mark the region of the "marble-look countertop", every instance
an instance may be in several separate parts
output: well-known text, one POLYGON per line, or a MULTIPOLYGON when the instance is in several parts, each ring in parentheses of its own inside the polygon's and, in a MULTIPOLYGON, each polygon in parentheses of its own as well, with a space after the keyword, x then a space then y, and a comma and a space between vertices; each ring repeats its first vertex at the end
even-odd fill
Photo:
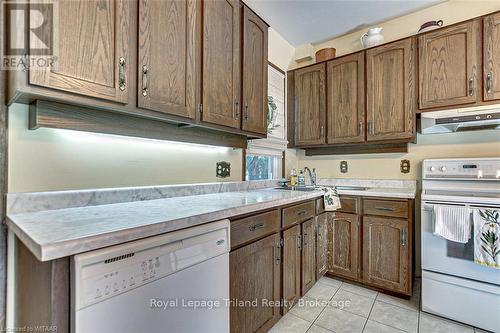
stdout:
POLYGON ((323 196, 323 191, 304 192, 272 189, 254 190, 218 193, 119 203, 12 214, 7 215, 7 225, 21 240, 40 261, 47 261, 151 236, 210 222, 315 198, 323 196))
POLYGON ((416 197, 417 187, 416 181, 412 180, 382 180, 360 179, 318 179, 317 183, 320 185, 333 186, 353 186, 366 187, 366 190, 357 190, 351 189, 347 190, 343 189, 338 189, 338 193, 341 195, 349 195, 369 197, 387 197, 394 198, 413 199, 416 197))

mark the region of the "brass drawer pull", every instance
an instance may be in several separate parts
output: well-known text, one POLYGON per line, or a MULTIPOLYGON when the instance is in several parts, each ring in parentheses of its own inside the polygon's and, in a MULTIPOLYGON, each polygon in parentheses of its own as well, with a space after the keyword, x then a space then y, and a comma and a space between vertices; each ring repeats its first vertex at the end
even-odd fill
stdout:
POLYGON ((126 87, 125 67, 126 64, 125 59, 124 57, 120 57, 119 60, 119 80, 118 78, 119 89, 122 91, 124 91, 126 87))
POLYGON ((402 246, 406 246, 407 240, 407 232, 405 227, 403 230, 402 228, 401 235, 401 244, 402 246))
POLYGON ((303 211, 299 211, 297 214, 298 216, 302 216, 302 215, 306 214, 307 211, 305 210, 301 210, 303 211))
POLYGON ((264 227, 264 224, 263 223, 259 223, 251 226, 249 226, 249 230, 252 231, 256 231, 254 230, 260 229, 264 227))
POLYGON ((474 79, 473 78, 469 78, 469 82, 468 80, 469 86, 469 96, 473 96, 475 91, 474 83, 474 79))
POLYGON ((375 207, 375 209, 383 211, 387 211, 394 212, 395 210, 395 208, 389 207, 375 207))
POLYGON ((143 65, 142 70, 142 94, 145 98, 148 94, 148 82, 147 78, 148 72, 148 67, 145 65, 143 65))
POLYGON ((489 74, 488 72, 486 84, 487 89, 487 93, 491 93, 492 91, 492 84, 493 74, 490 72, 489 74))

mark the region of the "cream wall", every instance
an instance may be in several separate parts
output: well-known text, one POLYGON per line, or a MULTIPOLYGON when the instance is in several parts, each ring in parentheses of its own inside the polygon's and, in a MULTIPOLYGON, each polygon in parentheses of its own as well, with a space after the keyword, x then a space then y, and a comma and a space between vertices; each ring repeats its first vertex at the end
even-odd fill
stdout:
MULTIPOLYGON (((373 25, 383 27, 383 33, 386 42, 392 41, 412 35, 417 33, 420 26, 427 21, 443 19, 445 25, 449 25, 472 18, 496 11, 500 10, 500 0, 449 0, 437 5, 400 17, 373 25)), ((315 51, 327 47, 335 47, 337 51, 337 56, 361 50, 362 48, 359 40, 363 33, 370 27, 366 27, 340 37, 321 43, 313 45, 313 59, 315 51)), ((314 63, 314 60, 298 63, 294 62, 291 67, 295 68, 314 63)))

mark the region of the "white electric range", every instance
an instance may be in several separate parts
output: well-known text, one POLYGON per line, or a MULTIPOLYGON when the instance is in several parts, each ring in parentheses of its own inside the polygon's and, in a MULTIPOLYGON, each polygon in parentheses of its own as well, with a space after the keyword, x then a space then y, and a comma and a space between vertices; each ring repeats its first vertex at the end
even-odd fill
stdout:
POLYGON ((449 241, 433 234, 433 209, 435 205, 467 206, 477 208, 500 210, 500 158, 479 158, 475 159, 454 159, 424 160, 422 168, 423 174, 421 204, 421 228, 422 274, 422 310, 494 332, 500 332, 500 270, 490 267, 482 266, 474 263, 474 244, 473 237, 465 244, 449 241))

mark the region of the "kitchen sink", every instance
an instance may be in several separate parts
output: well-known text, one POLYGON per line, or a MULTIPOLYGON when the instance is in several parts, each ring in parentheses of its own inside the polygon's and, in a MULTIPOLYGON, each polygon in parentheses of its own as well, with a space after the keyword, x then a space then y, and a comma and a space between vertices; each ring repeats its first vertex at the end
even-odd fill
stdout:
POLYGON ((312 191, 317 190, 317 187, 313 186, 304 186, 296 187, 285 186, 276 188, 277 189, 287 190, 304 191, 312 191))
POLYGON ((336 186, 336 189, 339 190, 350 190, 365 191, 369 189, 368 187, 356 186, 336 186))

